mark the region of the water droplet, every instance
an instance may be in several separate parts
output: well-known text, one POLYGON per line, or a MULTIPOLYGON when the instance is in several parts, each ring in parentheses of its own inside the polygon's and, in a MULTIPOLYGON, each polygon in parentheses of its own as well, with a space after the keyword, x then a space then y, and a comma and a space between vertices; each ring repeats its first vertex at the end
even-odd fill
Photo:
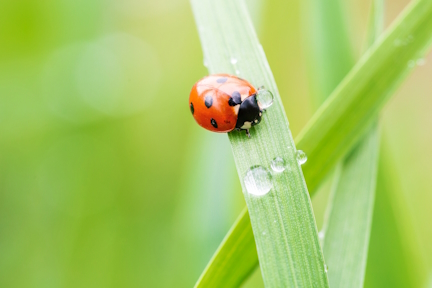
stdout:
POLYGON ((408 66, 409 68, 413 68, 416 64, 416 61, 412 60, 409 60, 408 62, 408 66))
POLYGON ((303 165, 307 160, 307 156, 302 150, 298 150, 296 153, 297 162, 301 165, 303 165))
POLYGON ((322 231, 321 230, 318 234, 319 239, 322 240, 324 239, 325 233, 322 231))
POLYGON ((421 58, 416 61, 417 66, 421 66, 425 65, 426 61, 424 58, 421 58))
POLYGON ((239 72, 241 71, 237 70, 234 72, 238 75, 241 73, 239 72))
POLYGON ((264 237, 266 235, 266 231, 263 231, 262 234, 264 237))
POLYGON ((275 172, 280 173, 284 171, 285 169, 285 160, 283 158, 279 157, 275 157, 272 161, 271 163, 271 167, 275 172))
POLYGON ((325 263, 324 266, 324 270, 326 274, 328 271, 328 267, 325 263))
POLYGON ((257 91, 257 95, 256 97, 258 101, 261 108, 262 109, 266 109, 272 105, 273 103, 274 97, 272 93, 268 90, 264 89, 260 89, 257 91))
POLYGON ((230 60, 231 64, 235 65, 238 61, 238 59, 234 57, 230 57, 232 58, 230 60))
POLYGON ((267 194, 272 188, 271 174, 267 169, 261 166, 257 165, 250 168, 247 172, 244 178, 244 182, 247 192, 253 195, 261 196, 267 194))

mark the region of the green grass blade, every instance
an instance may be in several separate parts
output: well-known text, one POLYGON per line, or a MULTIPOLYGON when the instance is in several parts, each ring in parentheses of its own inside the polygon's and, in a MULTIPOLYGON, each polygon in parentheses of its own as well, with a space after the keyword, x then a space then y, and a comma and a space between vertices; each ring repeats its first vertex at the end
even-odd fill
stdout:
POLYGON ((246 210, 244 210, 228 233, 229 237, 228 236, 223 240, 222 244, 216 252, 198 281, 196 287, 238 287, 251 272, 256 268, 258 256, 255 247, 256 247, 249 216, 245 217, 246 210), (232 273, 232 271, 236 271, 236 273, 232 273))
POLYGON ((308 70, 314 102, 318 108, 328 97, 340 81, 344 78, 355 63, 349 38, 343 5, 345 1, 341 0, 331 1, 306 0, 308 1, 301 1, 304 7, 303 12, 305 15, 304 20, 304 33, 307 39, 308 61, 308 70))
MULTIPOLYGON (((287 120, 274 80, 263 51, 256 36, 243 1, 222 0, 217 2, 210 0, 193 0, 192 4, 206 60, 211 73, 222 72, 235 74, 238 70, 241 76, 247 79, 257 86, 263 85, 275 94, 274 104, 267 110, 260 125, 251 130, 252 139, 248 139, 244 133, 234 132, 228 134, 249 212, 264 282, 269 287, 328 287, 327 275, 324 270, 324 261, 318 238, 317 230, 307 189, 300 166, 297 162, 296 151, 287 120), (243 179, 250 168, 259 164, 263 169, 271 170, 271 162, 276 156, 285 159, 287 167, 285 172, 273 175, 269 180, 273 186, 268 194, 258 197, 247 192, 243 179)), ((198 285, 208 287, 207 278, 203 278, 198 285)))
MULTIPOLYGON (((371 230, 376 185, 379 145, 377 128, 375 124, 358 145, 343 162, 337 184, 333 190, 327 213, 329 215, 323 229, 324 239, 323 251, 327 261, 327 265, 332 268, 328 271, 329 281, 332 287, 363 287, 364 283, 369 242, 371 230)), ((382 32, 383 22, 383 13, 384 9, 382 0, 375 0, 372 6, 368 37, 368 44, 372 45, 382 32)))
MULTIPOLYGON (((426 0, 412 2, 397 19, 389 29, 360 60, 350 73, 320 108, 296 140, 299 148, 307 152, 309 159, 303 170, 309 189, 313 193, 327 173, 356 143, 370 127, 382 107, 391 94, 412 69, 410 61, 422 57, 429 48, 432 40, 432 2, 426 0)), ((227 268, 236 266, 227 262, 240 263, 242 254, 237 259, 232 258, 224 264, 227 268)), ((246 278, 237 269, 230 271, 241 279, 246 278)), ((233 248, 223 244, 218 251, 229 251, 233 248)), ((249 250, 255 249, 254 245, 249 245, 249 249, 244 249, 249 256, 253 253, 249 250)), ((206 279, 213 270, 209 269, 201 279, 206 279)), ((243 212, 243 218, 248 218, 248 214, 243 212)), ((244 240, 245 245, 251 242, 244 240)), ((230 238, 229 234, 226 239, 230 238)))
POLYGON ((417 59, 424 57, 430 46, 432 39, 432 1, 421 0, 412 2, 401 14, 393 24, 384 34, 365 54, 335 90, 327 101, 322 105, 296 139, 299 148, 306 152, 310 161, 302 168, 310 191, 314 191, 327 173, 355 144, 370 127, 382 107, 394 90, 413 68, 417 59))
POLYGON ((332 198, 331 210, 326 226, 323 249, 327 264, 329 268, 328 273, 329 280, 331 287, 363 287, 371 225, 374 199, 377 168, 378 148, 378 133, 375 127, 359 144, 359 145, 343 163, 342 170, 337 187, 332 198))

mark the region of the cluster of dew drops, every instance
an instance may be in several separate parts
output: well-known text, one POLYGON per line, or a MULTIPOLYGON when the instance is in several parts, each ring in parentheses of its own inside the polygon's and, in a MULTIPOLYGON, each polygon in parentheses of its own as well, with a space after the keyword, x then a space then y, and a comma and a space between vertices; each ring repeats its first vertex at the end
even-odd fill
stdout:
MULTIPOLYGON (((261 196, 267 194, 271 190, 273 186, 272 181, 272 175, 269 170, 264 167, 260 165, 256 165, 251 167, 246 173, 244 177, 244 181, 246 189, 249 194, 257 196, 261 196)), ((257 99, 263 109, 266 109, 272 105, 274 97, 273 97, 272 93, 262 87, 264 89, 259 89, 257 92, 257 99)), ((287 166, 285 161, 282 157, 276 156, 271 162, 271 168, 274 173, 281 173, 286 170, 287 166)), ((300 150, 296 150, 296 158, 299 165, 303 164, 307 161, 307 157, 305 153, 300 150)))
MULTIPOLYGON (((272 181, 272 175, 269 170, 264 167, 260 165, 256 165, 251 167, 246 173, 244 177, 244 182, 246 189, 248 193, 257 196, 262 196, 266 194, 271 190, 273 186, 272 181)), ((281 157, 278 156, 273 159, 271 163, 271 168, 274 173, 281 173, 287 169, 286 161, 281 157)), ((296 150, 296 158, 299 165, 303 164, 307 161, 307 157, 305 153, 300 150, 296 150)))

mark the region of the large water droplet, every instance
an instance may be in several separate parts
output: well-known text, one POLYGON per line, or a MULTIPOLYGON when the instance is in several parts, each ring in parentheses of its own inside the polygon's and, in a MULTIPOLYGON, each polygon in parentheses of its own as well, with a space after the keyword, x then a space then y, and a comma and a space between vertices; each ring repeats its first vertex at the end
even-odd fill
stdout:
POLYGON ((296 155, 297 161, 300 165, 304 164, 307 160, 307 155, 301 150, 297 150, 296 155))
POLYGON ((254 166, 249 169, 246 174, 244 178, 244 182, 247 192, 253 195, 261 196, 267 194, 272 188, 272 181, 270 172, 264 167, 257 165, 259 166, 254 166))
POLYGON ((285 169, 285 160, 283 158, 279 157, 275 157, 272 161, 271 163, 271 167, 275 172, 280 173, 284 171, 285 169))
POLYGON ((230 57, 232 58, 230 60, 231 64, 235 65, 238 61, 238 59, 234 57, 230 57))
POLYGON ((273 103, 274 97, 272 93, 268 90, 264 89, 260 89, 257 91, 257 95, 256 97, 258 101, 260 106, 262 109, 266 109, 272 105, 273 103))

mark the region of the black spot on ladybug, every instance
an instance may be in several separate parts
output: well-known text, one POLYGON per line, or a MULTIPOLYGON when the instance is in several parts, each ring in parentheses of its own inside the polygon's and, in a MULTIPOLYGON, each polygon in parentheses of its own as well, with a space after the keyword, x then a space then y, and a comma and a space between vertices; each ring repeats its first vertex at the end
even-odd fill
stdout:
POLYGON ((225 77, 220 77, 222 78, 219 78, 215 81, 218 83, 224 83, 229 79, 225 77))
POLYGON ((212 125, 214 128, 218 128, 217 122, 212 118, 211 117, 211 121, 210 121, 212 125))
POLYGON ((193 116, 194 113, 194 107, 192 101, 190 104, 190 109, 193 116))
POLYGON ((228 104, 231 106, 235 106, 239 104, 241 104, 241 96, 239 92, 238 91, 234 91, 232 94, 232 97, 229 99, 228 104))
POLYGON ((205 98, 205 105, 208 109, 209 108, 211 107, 213 103, 213 99, 211 95, 206 95, 205 98))

